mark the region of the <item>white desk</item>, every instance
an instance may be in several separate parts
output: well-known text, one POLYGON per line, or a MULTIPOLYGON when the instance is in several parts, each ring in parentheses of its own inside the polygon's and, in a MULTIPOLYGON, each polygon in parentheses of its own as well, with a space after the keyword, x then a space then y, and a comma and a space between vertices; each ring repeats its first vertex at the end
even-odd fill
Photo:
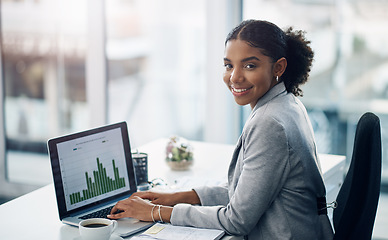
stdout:
MULTIPOLYGON (((59 221, 53 184, 44 187, 11 201, 0 206, 0 239, 5 240, 12 240, 33 239, 40 240, 44 239, 57 240, 71 240, 79 236, 78 228, 63 224, 59 221)), ((179 186, 188 186, 191 184, 206 184, 213 181, 220 181, 226 178, 227 171, 234 147, 233 145, 216 144, 199 142, 191 142, 194 148, 194 164, 190 170, 178 172, 170 170, 164 161, 166 139, 159 139, 143 146, 139 148, 139 151, 148 153, 149 167, 149 180, 156 178, 162 178, 167 182, 170 189, 179 186)), ((327 188, 327 201, 329 202, 334 200, 343 178, 343 168, 345 164, 345 157, 341 156, 327 155, 320 155, 322 168, 325 181, 327 188)), ((234 239, 233 237, 227 236, 222 239, 234 239)))

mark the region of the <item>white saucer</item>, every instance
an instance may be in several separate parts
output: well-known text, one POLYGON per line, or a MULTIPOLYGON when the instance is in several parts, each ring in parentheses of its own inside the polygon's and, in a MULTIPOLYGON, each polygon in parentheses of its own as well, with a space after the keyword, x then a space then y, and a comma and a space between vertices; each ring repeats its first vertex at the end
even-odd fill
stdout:
MULTIPOLYGON (((125 240, 123 238, 115 234, 112 234, 109 240, 125 240)), ((72 240, 82 240, 84 239, 80 236, 77 237, 72 240)))

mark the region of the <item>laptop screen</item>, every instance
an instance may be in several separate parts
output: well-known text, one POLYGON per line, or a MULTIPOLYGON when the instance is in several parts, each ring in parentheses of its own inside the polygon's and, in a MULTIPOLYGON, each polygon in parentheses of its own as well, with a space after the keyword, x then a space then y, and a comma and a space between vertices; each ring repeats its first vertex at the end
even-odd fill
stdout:
POLYGON ((52 163, 53 173, 59 209, 63 213, 89 206, 109 200, 121 195, 136 192, 136 186, 127 130, 126 122, 110 125, 49 140, 48 145, 52 163))

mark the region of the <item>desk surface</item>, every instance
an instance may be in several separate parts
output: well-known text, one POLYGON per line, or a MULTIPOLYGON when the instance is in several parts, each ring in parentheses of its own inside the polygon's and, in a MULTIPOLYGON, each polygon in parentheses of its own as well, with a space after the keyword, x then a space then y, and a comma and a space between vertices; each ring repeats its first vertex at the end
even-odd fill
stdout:
MULTIPOLYGON (((53 184, 44 187, 4 204, 0 206, 0 238, 5 240, 12 239, 29 239, 71 240, 79 236, 78 228, 62 224, 59 220, 53 184)), ((156 178, 161 178, 165 180, 169 189, 190 187, 191 186, 212 183, 226 179, 227 171, 234 147, 233 145, 217 144, 191 141, 194 148, 194 164, 190 170, 186 171, 171 171, 164 161, 166 139, 159 139, 143 146, 139 148, 139 151, 148 153, 149 167, 149 180, 156 178)), ((341 172, 345 162, 345 157, 332 155, 320 155, 320 159, 325 182, 336 175, 342 176, 341 172)), ((334 181, 339 185, 343 179, 334 181)), ((227 239, 232 239, 228 235, 227 239)))

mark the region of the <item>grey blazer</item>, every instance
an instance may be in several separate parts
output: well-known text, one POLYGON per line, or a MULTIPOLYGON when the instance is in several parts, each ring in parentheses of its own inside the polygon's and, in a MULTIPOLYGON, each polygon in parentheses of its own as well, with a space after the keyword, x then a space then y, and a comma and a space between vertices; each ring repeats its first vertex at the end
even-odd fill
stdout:
POLYGON ((303 104, 291 93, 287 93, 284 83, 281 82, 268 91, 257 103, 245 125, 242 133, 238 141, 229 167, 228 178, 228 183, 223 186, 205 187, 194 189, 200 198, 201 206, 194 206, 187 204, 178 204, 172 209, 171 224, 208 228, 221 229, 232 235, 244 235, 250 239, 332 239, 333 233, 327 215, 317 215, 317 197, 325 196, 325 189, 320 170, 312 128, 303 104))

